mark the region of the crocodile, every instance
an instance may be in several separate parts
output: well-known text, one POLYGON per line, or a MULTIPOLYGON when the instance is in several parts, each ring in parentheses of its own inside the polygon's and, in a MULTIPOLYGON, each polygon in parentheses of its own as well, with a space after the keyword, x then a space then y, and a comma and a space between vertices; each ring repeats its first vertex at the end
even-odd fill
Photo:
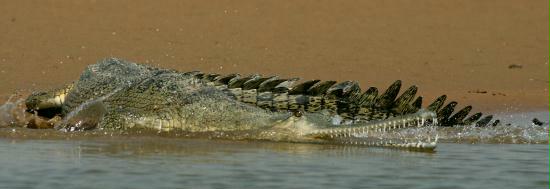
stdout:
POLYGON ((442 95, 424 109, 422 105, 422 96, 415 97, 418 89, 415 85, 410 87, 399 96, 401 81, 397 80, 382 93, 378 95, 378 89, 372 86, 362 93, 357 81, 347 81, 342 82, 313 80, 299 82, 298 78, 283 79, 276 76, 266 77, 256 74, 245 76, 238 74, 223 75, 196 71, 184 72, 139 64, 116 58, 108 58, 88 66, 83 72, 78 80, 61 88, 33 93, 24 101, 28 111, 47 117, 59 116, 63 118, 53 127, 66 132, 97 129, 104 130, 152 130, 160 132, 177 132, 195 136, 202 135, 244 140, 262 140, 292 142, 347 144, 426 150, 433 150, 437 145, 436 127, 443 126, 468 125, 485 126, 499 123, 489 115, 482 118, 482 112, 468 116, 473 107, 467 106, 453 114, 457 103, 453 101, 445 105, 446 96, 442 95), (425 133, 421 135, 405 135, 407 130, 418 130, 425 133))

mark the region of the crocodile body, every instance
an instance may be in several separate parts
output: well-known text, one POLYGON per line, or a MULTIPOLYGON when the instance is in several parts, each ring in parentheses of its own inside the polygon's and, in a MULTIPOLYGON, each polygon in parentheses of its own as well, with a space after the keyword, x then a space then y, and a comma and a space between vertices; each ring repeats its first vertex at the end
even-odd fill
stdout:
POLYGON ((452 102, 444 106, 445 94, 426 107, 422 109, 422 97, 415 97, 418 87, 412 86, 398 96, 402 84, 398 80, 379 96, 377 88, 372 87, 362 93, 357 83, 350 81, 342 82, 313 80, 301 82, 296 79, 283 79, 276 77, 263 77, 259 75, 243 76, 232 74, 223 76, 216 74, 204 74, 200 72, 180 72, 137 64, 114 58, 110 58, 87 67, 78 80, 64 88, 34 93, 27 98, 26 104, 29 111, 36 111, 42 114, 57 114, 63 116, 63 121, 57 124, 56 128, 68 131, 94 129, 153 129, 161 131, 196 133, 206 133, 240 139, 254 139, 295 142, 353 143, 366 145, 431 149, 435 148, 434 136, 406 138, 400 135, 398 131, 414 128, 432 128, 437 122, 444 126, 476 124, 481 127, 490 123, 492 116, 481 117, 481 112, 466 118, 472 108, 468 106, 452 114, 457 102, 452 102))

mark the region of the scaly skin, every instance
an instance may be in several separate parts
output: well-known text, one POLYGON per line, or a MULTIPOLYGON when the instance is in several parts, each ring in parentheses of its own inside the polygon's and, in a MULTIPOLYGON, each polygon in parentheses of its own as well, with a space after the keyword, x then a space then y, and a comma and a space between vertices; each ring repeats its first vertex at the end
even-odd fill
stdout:
POLYGON ((112 58, 90 66, 82 73, 79 80, 63 89, 34 93, 28 97, 26 104, 29 111, 48 112, 58 113, 65 119, 55 127, 66 131, 96 129, 153 129, 161 131, 196 133, 205 133, 235 139, 251 139, 296 142, 338 143, 434 150, 437 136, 430 136, 426 138, 404 137, 399 134, 400 131, 420 127, 426 127, 439 121, 447 124, 474 123, 480 116, 464 119, 472 107, 466 108, 451 116, 455 105, 442 107, 445 99, 444 95, 425 110, 421 109, 422 98, 418 97, 413 102, 417 89, 414 85, 397 98, 401 84, 399 80, 378 96, 377 88, 371 88, 361 95, 357 82, 321 82, 317 80, 296 84, 296 79, 265 78, 255 75, 244 77, 235 74, 226 76, 196 72, 181 73, 173 70, 161 69, 132 63, 112 58))

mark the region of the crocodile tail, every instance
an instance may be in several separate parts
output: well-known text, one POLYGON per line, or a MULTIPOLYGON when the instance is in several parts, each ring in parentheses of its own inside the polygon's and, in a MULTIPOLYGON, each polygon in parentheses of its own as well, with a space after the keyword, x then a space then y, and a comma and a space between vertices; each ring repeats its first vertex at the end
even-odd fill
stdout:
MULTIPOLYGON (((325 110, 333 114, 337 114, 346 120, 361 121, 367 121, 379 119, 386 119, 394 116, 414 113, 422 109, 422 96, 415 97, 419 87, 412 85, 399 95, 402 84, 400 80, 394 81, 380 96, 377 88, 371 87, 362 93, 358 83, 354 81, 346 81, 342 82, 313 80, 298 82, 299 78, 283 79, 276 76, 266 77, 256 74, 242 77, 238 74, 231 74, 223 76, 215 74, 208 74, 198 77, 216 87, 223 90, 231 97, 237 100, 271 110, 280 110, 314 112, 325 110)), ((454 113, 457 102, 451 102, 445 106, 446 95, 442 95, 425 108, 438 114, 439 123, 445 126, 451 126, 459 124, 475 124, 479 126, 484 126, 488 125, 492 117, 482 119, 483 121, 479 123, 481 116, 476 114, 466 118, 472 107, 468 106, 454 113)))
POLYGON ((493 119, 493 115, 488 115, 482 118, 482 113, 479 112, 471 115, 472 116, 467 117, 471 110, 472 110, 472 106, 467 106, 453 114, 458 103, 453 101, 443 106, 447 97, 445 94, 439 97, 426 108, 427 110, 436 112, 437 114, 438 123, 442 126, 468 125, 474 125, 478 127, 484 127, 488 125, 497 125, 501 120, 495 120, 491 123, 493 119))
MULTIPOLYGON (((237 100, 258 106, 265 109, 276 110, 315 112, 325 110, 333 114, 337 114, 347 120, 364 120, 385 119, 396 115, 392 112, 380 107, 392 106, 400 87, 395 85, 385 92, 382 98, 378 98, 378 89, 374 87, 369 88, 366 92, 362 94, 359 85, 356 81, 346 81, 339 83, 335 81, 330 81, 310 80, 302 82, 297 82, 299 78, 283 79, 276 77, 263 77, 256 74, 244 77, 242 77, 238 74, 231 74, 224 76, 219 76, 216 74, 210 74, 202 79, 211 84, 224 91, 230 96, 237 100), (210 75, 216 75, 216 77, 207 77, 210 75)), ((399 111, 406 112, 413 112, 420 108, 405 104, 409 103, 416 92, 416 87, 412 87, 410 95, 403 95, 397 104, 399 104, 399 111)), ((417 100, 417 106, 421 105, 421 99, 417 100)))

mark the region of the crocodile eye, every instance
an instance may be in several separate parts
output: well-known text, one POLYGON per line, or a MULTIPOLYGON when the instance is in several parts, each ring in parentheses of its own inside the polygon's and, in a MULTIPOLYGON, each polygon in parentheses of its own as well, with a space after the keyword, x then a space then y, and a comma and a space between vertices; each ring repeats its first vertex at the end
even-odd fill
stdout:
POLYGON ((297 110, 293 111, 293 116, 298 117, 299 117, 303 116, 303 112, 300 110, 297 110))
POLYGON ((25 104, 28 110, 38 110, 39 108, 38 106, 41 101, 42 103, 43 96, 47 95, 47 93, 45 92, 34 92, 26 99, 25 104))

